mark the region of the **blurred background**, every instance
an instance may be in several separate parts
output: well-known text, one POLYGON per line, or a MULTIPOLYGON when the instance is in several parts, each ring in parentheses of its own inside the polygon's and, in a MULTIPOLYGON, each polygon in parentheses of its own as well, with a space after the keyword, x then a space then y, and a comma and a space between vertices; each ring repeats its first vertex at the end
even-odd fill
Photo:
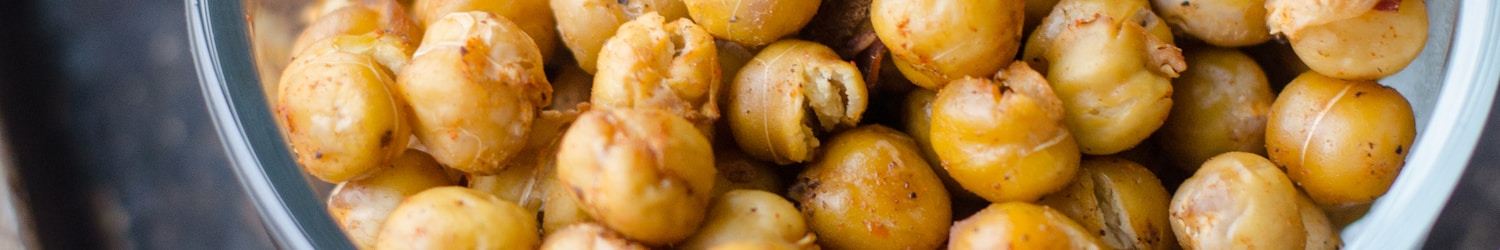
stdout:
MULTIPOLYGON (((228 164, 205 105, 192 58, 182 0, 13 0, 0 2, 0 76, 0 188, 12 191, 0 194, 0 249, 14 249, 19 246, 48 249, 268 249, 276 247, 262 226, 255 209, 228 164)), ((1500 116, 1492 115, 1471 164, 1431 233, 1426 247, 1437 249, 1495 249, 1500 246, 1500 184, 1500 116)))

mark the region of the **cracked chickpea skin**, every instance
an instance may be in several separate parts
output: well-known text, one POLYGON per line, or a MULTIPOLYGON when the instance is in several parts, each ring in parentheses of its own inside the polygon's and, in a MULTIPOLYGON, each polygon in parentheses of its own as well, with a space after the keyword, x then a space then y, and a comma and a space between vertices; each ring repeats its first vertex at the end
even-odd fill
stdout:
POLYGON ((900 72, 918 86, 936 90, 949 83, 967 76, 974 77, 990 76, 1004 68, 1020 48, 1025 2, 1018 0, 953 0, 933 1, 875 0, 871 6, 871 21, 877 35, 890 51, 900 72))
POLYGON ((1027 62, 1040 73, 1048 74, 1052 58, 1046 57, 1060 34, 1067 30, 1077 22, 1095 19, 1102 17, 1110 17, 1124 23, 1134 23, 1162 43, 1173 44, 1174 38, 1171 28, 1153 11, 1147 0, 1060 0, 1042 20, 1040 25, 1027 37, 1022 52, 1022 60, 1027 62))
POLYGON ((553 52, 558 41, 555 19, 548 0, 416 0, 410 4, 413 19, 424 27, 429 27, 440 21, 448 14, 475 11, 482 11, 491 13, 508 20, 525 32, 531 40, 535 40, 535 46, 546 61, 552 60, 553 52))
POLYGON ((413 130, 407 119, 409 111, 403 98, 391 88, 397 81, 391 70, 401 68, 409 53, 404 40, 378 32, 359 36, 341 35, 322 40, 312 45, 286 68, 280 81, 274 108, 279 124, 285 133, 297 160, 306 172, 321 180, 336 183, 359 178, 368 175, 398 157, 405 148, 413 130))
POLYGON ((713 123, 720 117, 718 102, 720 83, 720 69, 713 37, 689 19, 666 20, 663 16, 653 13, 648 13, 620 26, 618 31, 604 45, 598 56, 598 70, 595 76, 590 100, 593 105, 600 108, 619 108, 658 109, 681 116, 694 124, 705 137, 713 138, 713 123))
POLYGON ((1215 46, 1230 47, 1249 46, 1269 41, 1272 37, 1265 24, 1267 13, 1264 7, 1266 0, 1151 0, 1152 4, 1164 20, 1179 31, 1215 46))
POLYGON ((736 142, 747 153, 757 158, 783 165, 808 161, 819 147, 818 134, 857 125, 867 106, 867 91, 860 71, 851 63, 841 60, 835 52, 823 45, 811 42, 788 39, 768 45, 740 70, 729 90, 727 118, 736 142))
POLYGON ((476 11, 451 14, 429 26, 426 35, 427 40, 417 50, 411 61, 398 77, 398 90, 412 107, 414 133, 436 159, 445 166, 469 173, 482 174, 498 173, 524 145, 532 122, 541 108, 550 102, 551 88, 542 69, 542 58, 531 39, 516 26, 507 20, 489 13, 476 11))
POLYGON ((1169 210, 1173 231, 1182 247, 1186 249, 1303 249, 1307 235, 1302 220, 1302 214, 1296 202, 1298 192, 1282 171, 1265 158, 1254 154, 1239 152, 1230 152, 1213 157, 1206 162, 1180 186, 1172 198, 1169 210))
POLYGON ((1098 236, 1110 247, 1116 249, 1174 249, 1178 246, 1169 221, 1167 210, 1171 196, 1154 173, 1142 165, 1123 159, 1110 157, 1084 159, 1078 176, 1068 188, 1044 197, 1035 203, 1055 209, 1077 222, 1089 232, 1099 232, 1098 236))
POLYGON ((1016 62, 998 75, 997 80, 966 78, 951 83, 940 91, 933 101, 930 137, 933 149, 951 176, 966 189, 992 202, 1020 201, 1031 202, 1044 195, 1064 188, 1075 176, 1081 158, 1077 144, 1062 122, 1063 107, 1044 78, 1024 63, 1016 62))
POLYGON ((1401 171, 1416 135, 1415 121, 1412 108, 1406 99, 1396 90, 1372 81, 1345 80, 1335 79, 1310 71, 1301 75, 1288 84, 1272 105, 1265 134, 1266 147, 1271 160, 1285 169, 1288 176, 1318 204, 1330 207, 1341 207, 1368 204, 1387 192, 1401 171))
POLYGON ((403 199, 430 188, 452 185, 442 166, 425 153, 418 150, 406 150, 404 154, 378 172, 366 178, 341 183, 334 188, 328 199, 328 211, 352 242, 361 249, 370 249, 374 247, 377 235, 382 224, 403 199))
POLYGON ((696 231, 704 217, 717 171, 714 167, 714 157, 709 142, 687 121, 670 113, 658 110, 614 109, 596 109, 583 114, 565 134, 558 154, 557 171, 558 179, 589 215, 600 223, 630 238, 649 245, 662 246, 683 240, 696 231))
POLYGON ((1134 147, 1146 139, 1164 123, 1173 103, 1171 80, 1187 67, 1180 49, 1153 36, 1136 23, 1097 15, 1090 18, 1080 19, 1066 27, 1053 41, 1045 56, 1050 65, 1046 77, 1065 108, 1064 121, 1077 140, 1082 153, 1092 155, 1109 155, 1134 147))
POLYGON ((675 20, 688 17, 686 5, 680 0, 551 0, 550 5, 557 22, 557 30, 561 40, 571 52, 579 67, 591 74, 595 73, 599 53, 609 38, 615 36, 617 30, 622 24, 646 14, 654 12, 668 20, 675 20))

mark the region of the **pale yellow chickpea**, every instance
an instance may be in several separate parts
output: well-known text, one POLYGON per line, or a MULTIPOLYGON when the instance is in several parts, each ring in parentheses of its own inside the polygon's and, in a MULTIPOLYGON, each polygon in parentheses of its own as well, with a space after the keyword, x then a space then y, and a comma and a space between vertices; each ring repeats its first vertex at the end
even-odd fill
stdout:
POLYGON ((380 32, 391 33, 409 41, 414 46, 421 43, 423 30, 411 18, 403 7, 394 0, 336 0, 325 2, 321 10, 327 12, 318 14, 317 18, 302 30, 294 42, 292 48, 292 55, 300 54, 307 46, 319 40, 338 35, 360 35, 372 32, 380 32))
POLYGON ((452 185, 441 166, 426 153, 416 150, 407 150, 403 155, 371 176, 363 179, 341 183, 335 187, 328 199, 328 209, 330 214, 349 238, 358 248, 365 249, 373 248, 381 226, 387 218, 403 199, 430 188, 452 185))
POLYGON ((1271 35, 1266 24, 1266 0, 1152 0, 1152 4, 1166 22, 1181 32, 1213 45, 1225 47, 1238 47, 1259 44, 1271 39, 1271 35))
POLYGON ((631 241, 603 226, 593 223, 582 223, 569 226, 547 235, 540 248, 544 250, 645 250, 650 248, 631 241))
MULTIPOLYGON (((407 121, 408 110, 401 96, 391 90, 396 81, 391 71, 372 56, 376 50, 361 50, 351 46, 348 50, 330 46, 298 56, 283 72, 276 100, 273 106, 280 126, 285 132, 297 161, 306 172, 321 180, 336 183, 360 178, 374 172, 378 166, 387 165, 404 151, 413 128, 407 121)), ((352 37, 347 40, 351 45, 362 41, 367 44, 377 41, 352 37)), ((394 57, 405 57, 398 52, 394 57)))
POLYGON ((1062 0, 1057 2, 1038 27, 1028 36, 1022 52, 1022 60, 1031 64, 1038 71, 1048 75, 1051 64, 1046 56, 1058 36, 1079 21, 1095 19, 1103 16, 1116 20, 1116 24, 1123 25, 1127 23, 1135 24, 1162 43, 1173 44, 1174 40, 1171 28, 1153 12, 1147 0, 1062 0))
POLYGON ((1271 160, 1284 169, 1287 175, 1305 191, 1312 200, 1323 206, 1336 207, 1369 204, 1389 190, 1403 167, 1416 135, 1414 112, 1405 97, 1396 90, 1373 81, 1341 80, 1322 75, 1316 72, 1306 72, 1286 86, 1271 107, 1266 133, 1266 146, 1271 160))
POLYGON ((871 6, 871 21, 879 38, 890 50, 897 68, 916 85, 935 90, 953 81, 966 77, 987 77, 1004 68, 1020 48, 1025 1, 967 0, 917 1, 897 0, 875 0, 871 6))
POLYGON ((572 53, 579 67, 590 74, 595 73, 598 56, 606 41, 615 34, 621 24, 646 14, 655 12, 669 20, 675 20, 688 17, 686 5, 680 0, 550 0, 551 11, 557 20, 557 30, 561 40, 572 53))
POLYGON ((727 118, 732 132, 740 148, 756 158, 784 165, 810 160, 820 145, 815 134, 854 126, 859 122, 867 106, 867 90, 860 71, 850 63, 839 58, 835 52, 823 45, 806 41, 789 39, 774 43, 761 50, 737 75, 729 90, 727 118))
POLYGON ((462 187, 449 186, 429 189, 407 198, 394 210, 381 229, 374 249, 533 249, 541 245, 534 216, 515 204, 478 191, 462 187))
POLYGON ((1170 207, 1171 225, 1179 243, 1186 249, 1303 249, 1307 235, 1299 206, 1296 202, 1298 192, 1289 179, 1270 161, 1258 155, 1240 152, 1230 152, 1211 158, 1200 167, 1194 175, 1183 183, 1173 196, 1170 207))
POLYGON ((593 105, 600 108, 619 108, 658 109, 681 116, 694 124, 706 136, 712 139, 714 122, 719 118, 718 96, 721 82, 716 48, 712 36, 688 19, 679 19, 669 22, 656 13, 647 13, 620 26, 614 37, 610 38, 598 55, 598 70, 595 76, 590 100, 593 105))
POLYGON ((689 122, 673 114, 658 110, 644 109, 596 109, 583 114, 565 134, 558 155, 557 175, 562 184, 592 218, 627 237, 651 245, 666 245, 685 239, 695 231, 703 219, 709 200, 716 173, 711 145, 689 122))
POLYGON ((1163 124, 1173 104, 1171 80, 1187 67, 1180 49, 1149 34, 1141 26, 1105 16, 1096 16, 1091 19, 1081 19, 1074 22, 1058 35, 1045 55, 1051 66, 1046 75, 1057 95, 1061 99, 1066 112, 1064 121, 1077 140, 1082 152, 1091 155, 1109 155, 1134 147, 1147 138, 1163 124))
POLYGON ((1272 26, 1272 32, 1281 32, 1287 39, 1298 56, 1312 70, 1334 78, 1360 80, 1372 80, 1395 74, 1405 68, 1418 56, 1427 42, 1428 24, 1425 1, 1419 0, 1387 1, 1365 0, 1327 1, 1297 0, 1268 1, 1266 7, 1272 12, 1267 24, 1272 26))
POLYGON ((552 58, 554 49, 558 42, 557 38, 556 23, 548 0, 415 0, 411 5, 413 18, 424 27, 429 27, 440 21, 448 14, 475 11, 489 12, 512 22, 527 34, 531 40, 535 41, 535 46, 543 58, 549 62, 552 58))
POLYGON ((542 69, 542 57, 529 37, 510 21, 490 13, 476 11, 454 13, 428 26, 425 42, 417 50, 411 61, 398 76, 397 90, 410 103, 416 136, 436 159, 448 167, 476 174, 498 173, 524 145, 532 123, 540 109, 548 103, 552 90, 542 69))
POLYGON ((982 249, 1105 249, 1109 247, 1090 231, 1063 214, 1049 207, 1022 202, 994 203, 970 217, 954 223, 949 241, 949 249, 959 250, 982 249))
POLYGON ((798 245, 800 249, 814 249, 813 241, 815 237, 810 233, 800 211, 789 201, 777 194, 758 190, 734 190, 715 198, 708 208, 704 223, 693 236, 674 246, 678 249, 711 249, 718 246, 739 241, 777 242, 798 245))
POLYGON ((716 37, 752 47, 757 47, 774 42, 782 37, 795 33, 808 23, 816 13, 822 0, 762 0, 740 1, 705 0, 684 0, 690 16, 697 22, 703 25, 709 33, 716 37))
POLYGON ((932 146, 942 165, 962 187, 992 202, 1020 201, 1031 202, 1044 195, 1065 188, 1074 177, 1079 165, 1080 155, 1077 143, 1062 122, 1063 106, 1041 75, 1027 67, 1025 63, 1014 63, 994 80, 967 78, 951 83, 939 92, 933 101, 930 135, 932 146))
POLYGON ((1084 159, 1078 176, 1068 188, 1042 198, 1036 203, 1055 209, 1081 225, 1089 232, 1095 232, 1109 246, 1116 249, 1174 249, 1178 247, 1169 220, 1168 207, 1171 197, 1159 179, 1145 167, 1132 161, 1111 157, 1084 159))

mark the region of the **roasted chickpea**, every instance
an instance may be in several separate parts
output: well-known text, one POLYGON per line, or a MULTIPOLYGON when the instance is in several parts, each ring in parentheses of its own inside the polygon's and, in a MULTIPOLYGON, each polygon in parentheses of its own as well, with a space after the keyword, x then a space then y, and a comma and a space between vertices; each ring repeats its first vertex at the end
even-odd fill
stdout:
POLYGON ((1303 74, 1288 84, 1272 106, 1266 130, 1266 143, 1271 159, 1284 168, 1288 176, 1301 187, 1317 203, 1326 206, 1345 206, 1371 203, 1390 188, 1404 164, 1406 156, 1416 136, 1415 123, 1411 106, 1403 96, 1395 90, 1372 81, 1355 81, 1335 79, 1313 72, 1303 74))
POLYGON ((541 108, 548 103, 552 90, 542 69, 542 58, 531 39, 510 21, 486 12, 473 11, 451 14, 427 27, 426 41, 418 49, 410 63, 399 75, 397 88, 413 109, 414 133, 435 158, 446 166, 469 173, 482 174, 498 173, 524 145, 532 122, 541 108))
POLYGON ((615 232, 603 226, 593 223, 582 223, 569 226, 547 235, 540 248, 544 250, 645 250, 649 248, 640 244, 632 242, 615 232))
POLYGON ((1274 98, 1264 72, 1251 58, 1234 49, 1205 47, 1186 51, 1186 61, 1189 65, 1179 78, 1173 80, 1172 105, 1170 114, 1154 138, 1172 164, 1189 172, 1193 171, 1209 158, 1225 152, 1239 151, 1264 155, 1266 121, 1274 98))
POLYGON ((361 54, 369 56, 381 66, 394 74, 399 73, 409 62, 416 48, 414 43, 410 42, 405 38, 397 34, 384 32, 372 32, 359 35, 337 35, 306 45, 298 56, 300 57, 313 56, 335 52, 347 52, 361 54))
POLYGON ((1031 64, 1038 71, 1048 75, 1051 64, 1046 56, 1054 46, 1053 44, 1060 34, 1074 26, 1076 22, 1091 20, 1102 17, 1109 17, 1115 20, 1116 25, 1134 24, 1156 38, 1160 43, 1174 44, 1172 30, 1152 11, 1147 0, 1060 0, 1051 10, 1041 22, 1040 26, 1030 33, 1022 52, 1022 60, 1031 64))
POLYGON ((832 249, 934 249, 940 246, 946 238, 951 221, 951 205, 947 192, 920 154, 914 142, 908 137, 895 130, 878 125, 866 125, 841 132, 830 138, 821 156, 807 166, 789 189, 789 196, 798 202, 809 227, 818 235, 820 245, 832 249))
POLYGON ((1166 22, 1177 30, 1215 46, 1234 47, 1254 45, 1270 40, 1271 36, 1266 25, 1266 17, 1265 0, 1152 0, 1152 4, 1166 22))
POLYGON ((1085 228, 1052 208, 1021 202, 995 203, 970 217, 954 224, 949 241, 949 249, 961 250, 974 249, 1104 249, 1110 247, 1085 228))
POLYGON ((548 178, 544 179, 543 185, 546 192, 542 205, 542 230, 544 234, 551 234, 568 226, 583 223, 594 222, 595 220, 589 216, 582 206, 566 187, 556 178, 554 170, 554 174, 548 178))
POLYGON ((549 179, 555 179, 555 165, 558 146, 562 133, 579 115, 575 112, 544 111, 532 124, 531 133, 525 146, 500 172, 492 175, 468 175, 468 188, 485 192, 515 203, 534 214, 540 211, 549 187, 546 183, 549 179))
POLYGON ((717 245, 708 249, 713 250, 790 250, 799 249, 796 245, 788 243, 778 242, 750 241, 738 241, 717 245))
POLYGON ((292 48, 293 55, 299 54, 309 45, 319 40, 339 35, 360 35, 376 31, 394 34, 413 44, 421 44, 422 30, 410 17, 399 3, 393 0, 358 0, 342 4, 336 4, 337 8, 326 14, 322 15, 303 29, 294 42, 292 48))
POLYGON ((1099 232, 1098 236, 1112 249, 1173 249, 1179 246, 1173 236, 1167 210, 1171 197, 1158 178, 1147 168, 1131 161, 1110 157, 1084 159, 1078 176, 1070 186, 1061 191, 1044 197, 1036 203, 1053 208, 1077 222, 1088 232, 1099 232))
POLYGON ((982 200, 982 198, 962 187, 949 173, 934 150, 930 138, 930 131, 932 119, 932 103, 936 96, 936 91, 923 88, 918 88, 909 92, 904 101, 901 118, 906 131, 916 142, 924 158, 933 169, 954 199, 982 200))
POLYGON ((595 72, 598 56, 606 41, 615 35, 618 28, 624 23, 646 14, 655 12, 670 21, 688 17, 686 6, 681 0, 550 0, 551 11, 557 20, 557 30, 563 43, 572 53, 578 65, 585 71, 591 74, 595 72))
POLYGON ((1135 146, 1151 135, 1164 122, 1173 103, 1171 98, 1173 91, 1170 80, 1186 67, 1179 49, 1150 35, 1134 23, 1119 23, 1120 19, 1097 16, 1093 19, 1080 19, 1058 35, 1045 57, 1051 64, 1047 77, 1065 107, 1065 123, 1076 138, 1083 154, 1104 155, 1117 153, 1135 146))
POLYGON ((1078 147, 1071 134, 1062 123, 1063 107, 1043 78, 1024 63, 1014 63, 994 80, 967 78, 953 82, 939 92, 933 101, 930 137, 933 149, 951 176, 966 189, 992 202, 1019 201, 1033 201, 1046 194, 1062 189, 1074 178, 1080 159, 1078 147))
POLYGON ((965 0, 919 1, 892 0, 875 0, 871 7, 871 21, 880 40, 888 47, 898 69, 916 85, 935 90, 953 81, 966 77, 983 77, 992 75, 1005 67, 1019 50, 1024 11, 1023 1, 965 0))
POLYGON ((717 197, 733 190, 742 189, 760 190, 775 193, 784 193, 784 185, 775 170, 775 165, 752 158, 741 151, 732 147, 715 147, 715 166, 718 171, 711 196, 717 197))
POLYGON ((622 108, 657 109, 676 114, 690 121, 706 136, 711 138, 713 134, 713 124, 719 118, 718 93, 720 86, 720 75, 716 49, 712 37, 700 27, 687 19, 680 19, 667 23, 663 17, 654 13, 647 13, 620 26, 614 37, 610 38, 598 56, 598 68, 591 94, 591 104, 601 108, 622 108))
POLYGON ((429 27, 442 20, 447 14, 474 11, 489 12, 512 22, 534 41, 534 45, 545 60, 550 61, 557 42, 556 23, 548 0, 415 0, 412 5, 413 18, 425 27, 429 27))
POLYGON ((1171 224, 1179 243, 1186 249, 1303 249, 1307 235, 1302 220, 1300 209, 1296 202, 1297 191, 1279 168, 1263 157, 1245 152, 1230 152, 1211 158, 1200 167, 1196 173, 1182 184, 1172 199, 1170 210, 1171 224))
POLYGON ((822 0, 764 0, 742 1, 698 0, 683 0, 692 19, 701 24, 710 33, 716 37, 752 47, 757 47, 777 41, 781 37, 795 33, 808 23, 816 13, 822 0))
POLYGON ((753 157, 783 165, 808 161, 820 145, 816 134, 853 126, 858 123, 867 105, 867 91, 861 74, 851 63, 842 60, 830 49, 823 45, 811 42, 789 39, 772 44, 763 49, 741 70, 730 88, 727 118, 732 132, 740 148, 753 157))
POLYGON ((809 232, 801 214, 793 204, 777 194, 758 190, 734 190, 715 198, 708 208, 704 223, 693 236, 674 246, 679 249, 711 249, 717 246, 739 241, 772 242, 779 242, 797 245, 799 249, 815 249, 814 241, 815 237, 809 232))
POLYGON ((1376 0, 1323 1, 1303 0, 1277 0, 1267 2, 1266 7, 1270 13, 1267 21, 1273 33, 1281 33, 1286 37, 1300 59, 1313 70, 1331 77, 1343 79, 1373 80, 1394 74, 1402 70, 1418 56, 1425 45, 1429 28, 1425 1, 1413 0, 1400 1, 1376 0))
POLYGON ((1333 226, 1329 218, 1325 212, 1305 195, 1299 193, 1297 197, 1297 203, 1305 229, 1307 236, 1305 245, 1306 249, 1315 250, 1335 250, 1343 248, 1340 234, 1333 226))
POLYGON ((600 110, 584 113, 564 135, 558 157, 558 178, 592 218, 630 238, 652 245, 666 245, 687 238, 698 228, 708 204, 716 173, 713 154, 709 143, 688 121, 664 111, 624 109, 600 110))
POLYGON ((452 185, 441 166, 427 154, 417 150, 408 150, 390 164, 367 178, 341 183, 334 188, 328 199, 328 211, 343 230, 351 242, 361 249, 372 249, 376 242, 376 238, 383 223, 404 198, 433 187, 452 185))
MULTIPOLYGON (((274 109, 278 118, 278 123, 285 133, 298 162, 306 172, 321 180, 336 183, 360 178, 377 170, 378 166, 387 165, 404 151, 412 132, 412 126, 408 124, 406 103, 399 95, 390 91, 396 80, 391 71, 371 55, 382 55, 372 48, 380 46, 378 40, 352 36, 326 39, 328 43, 366 44, 345 49, 336 46, 310 51, 296 58, 283 72, 274 109)), ((405 56, 399 52, 394 55, 398 61, 405 56)))
POLYGON ((515 204, 475 190, 451 186, 428 189, 405 199, 392 213, 380 230, 375 249, 531 249, 540 246, 540 241, 534 216, 515 204))

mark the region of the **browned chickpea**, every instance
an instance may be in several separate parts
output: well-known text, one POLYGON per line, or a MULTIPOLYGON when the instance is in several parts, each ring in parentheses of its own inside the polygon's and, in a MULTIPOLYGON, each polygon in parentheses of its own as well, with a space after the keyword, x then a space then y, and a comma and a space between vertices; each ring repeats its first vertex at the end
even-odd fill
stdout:
POLYGON ((1049 52, 1058 36, 1079 21, 1096 19, 1100 17, 1109 17, 1121 25, 1132 24, 1144 30, 1161 43, 1174 44, 1172 32, 1169 26, 1158 17, 1151 9, 1147 0, 1060 0, 1055 5, 1027 39, 1022 52, 1022 60, 1031 64, 1040 72, 1048 74, 1051 64, 1046 56, 1049 52))
POLYGON ((939 92, 933 101, 930 139, 935 152, 951 176, 966 189, 992 202, 1019 201, 1033 201, 1044 195, 1065 188, 1074 177, 1080 160, 1078 147, 1071 134, 1062 123, 1063 110, 1062 105, 1044 79, 1024 63, 1014 63, 1000 74, 997 81, 969 78, 953 82, 939 92))
POLYGON ((816 134, 854 126, 860 121, 867 105, 867 91, 860 71, 824 45, 805 41, 788 39, 771 44, 759 52, 737 75, 729 91, 727 116, 731 130, 740 148, 756 158, 784 165, 810 160, 820 145, 816 134))
POLYGON ((687 238, 698 228, 708 204, 716 172, 711 145, 688 121, 661 110, 609 109, 596 109, 583 114, 565 134, 558 154, 557 177, 590 216, 602 224, 630 238, 652 245, 667 245, 687 238))
POLYGON ((1107 16, 1096 16, 1091 19, 1080 19, 1070 25, 1056 37, 1044 56, 1050 64, 1047 79, 1063 103, 1066 113, 1064 121, 1077 140, 1082 152, 1091 155, 1105 155, 1117 153, 1138 145, 1163 124, 1173 103, 1171 79, 1176 77, 1186 66, 1179 49, 1151 35, 1134 23, 1122 23, 1123 19, 1114 19, 1107 16))
POLYGON ((810 233, 802 216, 793 204, 778 194, 757 190, 735 190, 715 198, 708 209, 705 221, 699 231, 691 237, 675 245, 676 249, 710 249, 718 246, 741 241, 776 242, 797 245, 799 249, 817 249, 813 242, 815 237, 810 233))
POLYGON ((720 75, 716 49, 712 37, 700 27, 687 19, 674 20, 669 23, 661 16, 655 13, 648 13, 620 26, 615 36, 609 39, 598 56, 598 70, 595 76, 590 103, 601 108, 622 108, 657 109, 676 114, 690 121, 707 137, 713 137, 713 124, 720 116, 717 97, 720 87, 720 75))
POLYGON ((902 118, 906 133, 914 139, 921 151, 923 158, 927 161, 955 199, 981 200, 982 198, 962 187, 949 173, 934 150, 930 137, 930 132, 932 117, 932 104, 937 92, 933 90, 922 88, 912 90, 906 97, 902 112, 902 118))
POLYGON ((1330 78, 1315 72, 1306 72, 1291 82, 1281 93, 1272 106, 1266 130, 1266 144, 1271 160, 1284 168, 1288 176, 1308 193, 1310 198, 1323 206, 1346 206, 1371 203, 1390 188, 1404 164, 1406 156, 1416 136, 1415 122, 1412 108, 1405 98, 1396 90, 1372 81, 1353 81, 1330 78))
POLYGON ((1154 138, 1166 157, 1173 165, 1191 172, 1209 158, 1225 152, 1239 151, 1264 155, 1266 123, 1274 97, 1262 69, 1249 57, 1234 49, 1205 47, 1186 51, 1186 61, 1189 65, 1179 78, 1173 80, 1173 103, 1170 114, 1154 138))
POLYGON ((1166 22, 1179 31, 1213 45, 1227 47, 1238 47, 1258 44, 1270 40, 1271 36, 1266 24, 1266 0, 1152 0, 1152 4, 1166 22))
POLYGON ((1092 233, 1063 214, 1051 208, 1023 202, 1006 202, 993 204, 970 217, 954 224, 949 241, 949 249, 961 250, 976 249, 1104 249, 1109 247, 1092 233))
POLYGON ((951 221, 951 206, 948 194, 936 176, 921 157, 913 141, 898 131, 878 125, 868 125, 847 130, 831 137, 822 154, 801 173, 790 190, 789 196, 798 202, 809 227, 818 235, 818 244, 831 249, 932 249, 940 247, 947 236, 951 221))

